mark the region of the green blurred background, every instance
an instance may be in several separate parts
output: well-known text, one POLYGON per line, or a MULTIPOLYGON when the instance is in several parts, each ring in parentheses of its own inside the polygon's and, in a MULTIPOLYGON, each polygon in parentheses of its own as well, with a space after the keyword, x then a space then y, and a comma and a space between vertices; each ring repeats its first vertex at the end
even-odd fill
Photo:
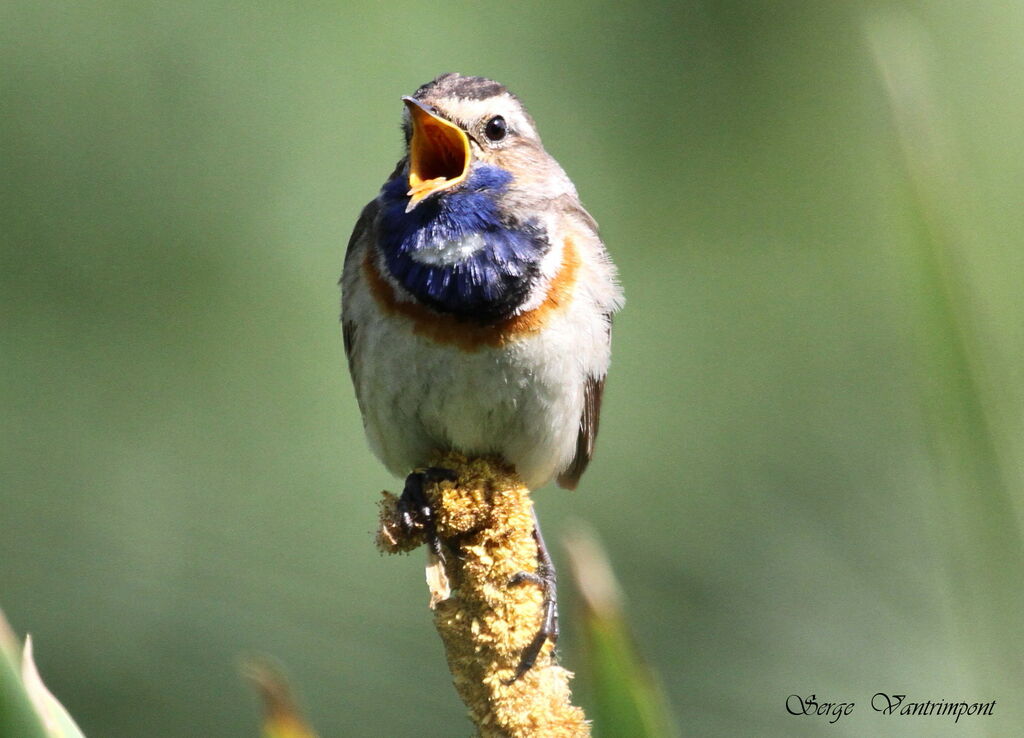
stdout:
MULTIPOLYGON (((1024 176, 1024 6, 1013 3, 881 2, 459 3, 4 2, 0 7, 0 603, 17 630, 33 632, 41 674, 91 737, 249 736, 257 730, 256 702, 236 674, 239 654, 267 651, 285 663, 311 719, 326 736, 445 736, 469 734, 428 615, 421 557, 381 558, 372 545, 378 490, 398 488, 365 446, 339 338, 337 278, 350 228, 400 156, 400 97, 444 70, 493 76, 520 94, 537 120, 546 145, 573 178, 620 268, 629 304, 618 320, 597 458, 577 493, 545 489, 536 496, 550 541, 582 518, 599 532, 622 579, 639 645, 659 674, 687 735, 1013 735, 1024 721, 1021 495, 1024 464, 1024 176), (932 700, 999 701, 991 718, 886 718, 869 710, 879 690, 932 700), (792 693, 858 704, 839 724, 785 714, 792 693)), ((563 654, 569 668, 585 668, 569 585, 563 586, 563 654)))

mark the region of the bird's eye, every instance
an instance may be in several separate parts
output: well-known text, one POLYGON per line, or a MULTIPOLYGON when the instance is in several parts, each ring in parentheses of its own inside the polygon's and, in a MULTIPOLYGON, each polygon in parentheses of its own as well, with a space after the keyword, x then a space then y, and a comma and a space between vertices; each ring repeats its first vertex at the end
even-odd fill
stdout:
POLYGON ((498 142, 505 138, 507 134, 507 124, 504 118, 500 115, 492 118, 487 122, 484 131, 485 136, 492 142, 498 142))

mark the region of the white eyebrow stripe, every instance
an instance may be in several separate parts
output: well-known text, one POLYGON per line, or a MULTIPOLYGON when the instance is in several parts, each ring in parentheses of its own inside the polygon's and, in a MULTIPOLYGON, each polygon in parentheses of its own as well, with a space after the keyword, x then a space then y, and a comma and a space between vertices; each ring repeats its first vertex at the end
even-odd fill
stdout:
POLYGON ((460 98, 445 98, 442 104, 446 113, 456 120, 466 125, 472 125, 486 116, 502 115, 510 125, 513 130, 525 135, 536 138, 537 134, 527 117, 523 115, 520 103, 507 92, 497 96, 483 100, 460 98))

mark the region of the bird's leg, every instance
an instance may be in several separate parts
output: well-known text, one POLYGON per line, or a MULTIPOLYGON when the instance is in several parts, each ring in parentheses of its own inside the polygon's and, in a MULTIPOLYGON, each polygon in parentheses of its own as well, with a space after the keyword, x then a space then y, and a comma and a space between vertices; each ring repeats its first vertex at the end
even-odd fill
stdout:
POLYGON ((515 675, 504 683, 510 684, 518 680, 532 668, 546 641, 550 640, 552 644, 556 643, 559 633, 557 605, 557 593, 555 568, 542 536, 535 509, 533 512, 534 522, 533 536, 537 546, 537 556, 538 564, 536 573, 523 571, 516 574, 510 579, 510 585, 516 585, 523 582, 530 582, 539 585, 543 592, 543 612, 541 625, 531 642, 523 649, 515 675))
POLYGON ((444 560, 439 537, 437 533, 435 516, 424 486, 445 480, 454 481, 458 478, 453 470, 437 467, 429 467, 412 472, 407 476, 403 491, 397 502, 397 509, 405 535, 410 535, 421 528, 425 538, 432 551, 439 559, 444 560))

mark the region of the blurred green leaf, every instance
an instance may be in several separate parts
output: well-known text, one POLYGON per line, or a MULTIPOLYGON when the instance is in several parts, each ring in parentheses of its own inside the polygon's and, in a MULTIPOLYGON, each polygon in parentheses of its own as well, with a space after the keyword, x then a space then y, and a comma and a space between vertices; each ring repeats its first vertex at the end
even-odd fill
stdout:
POLYGON ((937 539, 941 541, 960 667, 983 692, 995 695, 1007 685, 1024 682, 1024 664, 1015 650, 1006 646, 1007 635, 1024 633, 1024 591, 1019 587, 1024 558, 1019 512, 1022 480, 1014 471, 1012 432, 1007 416, 1017 405, 1011 379, 1000 374, 990 333, 976 307, 985 300, 966 266, 980 225, 966 184, 971 180, 958 154, 955 137, 949 133, 944 107, 934 90, 934 42, 925 25, 914 14, 890 12, 873 15, 868 26, 868 38, 891 106, 911 214, 917 229, 910 240, 905 261, 914 310, 919 392, 929 441, 937 514, 930 519, 937 539))
POLYGON ((4 615, 0 610, 0 738, 80 738, 82 734, 68 714, 42 683, 32 657, 31 638, 26 639, 24 653, 19 660, 17 640, 4 615))
POLYGON ((621 606, 621 594, 608 560, 594 534, 578 528, 565 542, 570 558, 574 580, 581 596, 582 610, 580 621, 585 635, 586 649, 584 668, 594 691, 594 714, 589 716, 593 720, 595 734, 601 736, 629 736, 637 738, 662 738, 680 735, 671 714, 666 697, 655 674, 639 654, 621 606))
POLYGON ((33 656, 31 637, 27 635, 22 660, 22 683, 44 726, 48 738, 84 738, 82 732, 66 710, 47 688, 39 675, 33 656))
POLYGON ((6 652, 0 654, 0 738, 49 738, 37 715, 13 663, 6 652))

